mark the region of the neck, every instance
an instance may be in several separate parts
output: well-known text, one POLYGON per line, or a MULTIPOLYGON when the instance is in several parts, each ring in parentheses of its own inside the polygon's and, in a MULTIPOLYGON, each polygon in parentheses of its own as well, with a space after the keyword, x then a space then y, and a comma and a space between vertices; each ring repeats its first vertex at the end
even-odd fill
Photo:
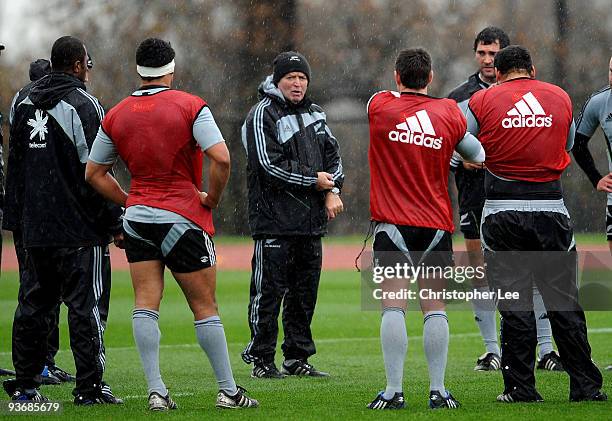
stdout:
POLYGON ((155 79, 157 80, 148 81, 142 80, 141 87, 154 86, 164 86, 169 88, 170 86, 169 84, 160 79, 155 79))
POLYGON ((403 86, 399 86, 398 88, 400 93, 415 93, 427 95, 428 93, 428 91, 427 86, 421 89, 417 89, 407 88, 403 86))
POLYGON ((512 71, 504 75, 500 81, 501 82, 509 81, 509 80, 521 78, 531 78, 531 76, 529 72, 525 71, 512 71))
POLYGON ((142 79, 141 82, 142 82, 141 86, 144 87, 154 85, 160 86, 164 86, 170 88, 173 80, 173 75, 174 74, 170 73, 160 77, 150 80, 146 80, 142 79))
POLYGON ((478 75, 478 76, 481 80, 482 81, 489 84, 494 84, 496 81, 495 76, 491 77, 486 77, 481 73, 483 72, 479 72, 478 75))

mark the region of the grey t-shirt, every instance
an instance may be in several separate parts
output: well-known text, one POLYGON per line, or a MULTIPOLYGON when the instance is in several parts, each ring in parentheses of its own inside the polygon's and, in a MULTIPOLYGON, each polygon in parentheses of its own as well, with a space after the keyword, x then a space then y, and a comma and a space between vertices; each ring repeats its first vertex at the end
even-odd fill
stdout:
MULTIPOLYGON (((611 87, 606 87, 592 95, 587 101, 578 120, 576 132, 588 137, 592 137, 598 126, 601 127, 607 144, 608 156, 608 163, 609 171, 612 172, 612 158, 609 153, 612 149, 612 102, 611 87)), ((612 193, 607 193, 607 204, 612 206, 612 193)))

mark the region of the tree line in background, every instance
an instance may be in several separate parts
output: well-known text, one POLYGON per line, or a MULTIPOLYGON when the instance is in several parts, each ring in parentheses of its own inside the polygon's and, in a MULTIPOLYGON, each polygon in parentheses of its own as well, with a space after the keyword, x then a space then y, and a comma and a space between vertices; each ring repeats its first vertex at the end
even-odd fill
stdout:
MULTIPOLYGON (((446 0, 338 0, 331 2, 323 0, 231 0, 220 2, 209 0, 160 1, 134 0, 130 1, 53 0, 45 2, 45 22, 81 38, 86 44, 95 62, 90 89, 108 110, 138 86, 134 60, 136 45, 146 37, 155 36, 170 40, 177 53, 176 87, 200 95, 208 102, 225 137, 232 156, 232 176, 215 218, 218 231, 225 234, 248 234, 246 199, 246 159, 240 139, 240 128, 248 110, 257 102, 257 86, 271 70, 271 62, 278 52, 295 48, 306 55, 313 69, 309 95, 327 111, 330 127, 340 142, 346 177, 343 199, 347 211, 329 227, 332 233, 363 233, 368 225, 369 173, 367 169, 368 128, 365 105, 369 97, 378 90, 394 88, 392 73, 396 55, 403 48, 422 46, 433 56, 435 77, 430 94, 443 97, 476 70, 472 48, 476 32, 488 25, 500 26, 509 34, 513 43, 523 44, 532 52, 539 79, 556 83, 568 91, 574 102, 575 118, 589 94, 607 83, 607 70, 611 52, 612 26, 607 18, 609 11, 609 0, 523 0, 462 1, 446 0)), ((578 167, 572 164, 563 178, 567 204, 578 231, 603 231, 605 196, 595 192, 578 167)), ((13 93, 27 81, 27 63, 12 64, 0 63, 0 107, 5 116, 13 93)), ((605 172, 606 152, 603 137, 599 132, 590 143, 600 170, 605 172)), ((118 174, 123 184, 129 184, 127 171, 119 169, 118 174)))

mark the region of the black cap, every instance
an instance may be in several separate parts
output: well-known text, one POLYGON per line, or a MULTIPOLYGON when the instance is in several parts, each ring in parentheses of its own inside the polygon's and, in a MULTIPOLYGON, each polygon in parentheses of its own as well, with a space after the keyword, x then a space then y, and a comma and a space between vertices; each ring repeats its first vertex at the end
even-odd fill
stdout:
POLYGON ((279 54, 274 60, 273 65, 274 69, 273 78, 273 83, 277 85, 281 78, 288 73, 295 72, 300 72, 304 73, 310 82, 310 67, 308 62, 302 54, 294 51, 287 51, 279 54))
POLYGON ((51 73, 51 64, 49 60, 43 59, 38 59, 30 63, 29 73, 30 81, 35 81, 45 76, 46 75, 51 73))

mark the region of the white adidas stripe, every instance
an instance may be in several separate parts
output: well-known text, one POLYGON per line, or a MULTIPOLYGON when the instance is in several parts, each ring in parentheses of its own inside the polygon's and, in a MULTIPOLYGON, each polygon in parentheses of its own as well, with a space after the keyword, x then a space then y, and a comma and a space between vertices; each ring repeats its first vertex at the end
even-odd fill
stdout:
POLYGON ((397 125, 396 124, 396 128, 402 130, 408 130, 414 133, 422 133, 430 135, 435 136, 436 134, 430 119, 426 110, 420 110, 415 113, 415 116, 406 117, 405 121, 397 125))
POLYGON ((515 107, 508 111, 506 115, 513 116, 546 115, 544 110, 539 102, 534 95, 530 92, 526 93, 528 94, 523 95, 522 99, 515 103, 515 107))

